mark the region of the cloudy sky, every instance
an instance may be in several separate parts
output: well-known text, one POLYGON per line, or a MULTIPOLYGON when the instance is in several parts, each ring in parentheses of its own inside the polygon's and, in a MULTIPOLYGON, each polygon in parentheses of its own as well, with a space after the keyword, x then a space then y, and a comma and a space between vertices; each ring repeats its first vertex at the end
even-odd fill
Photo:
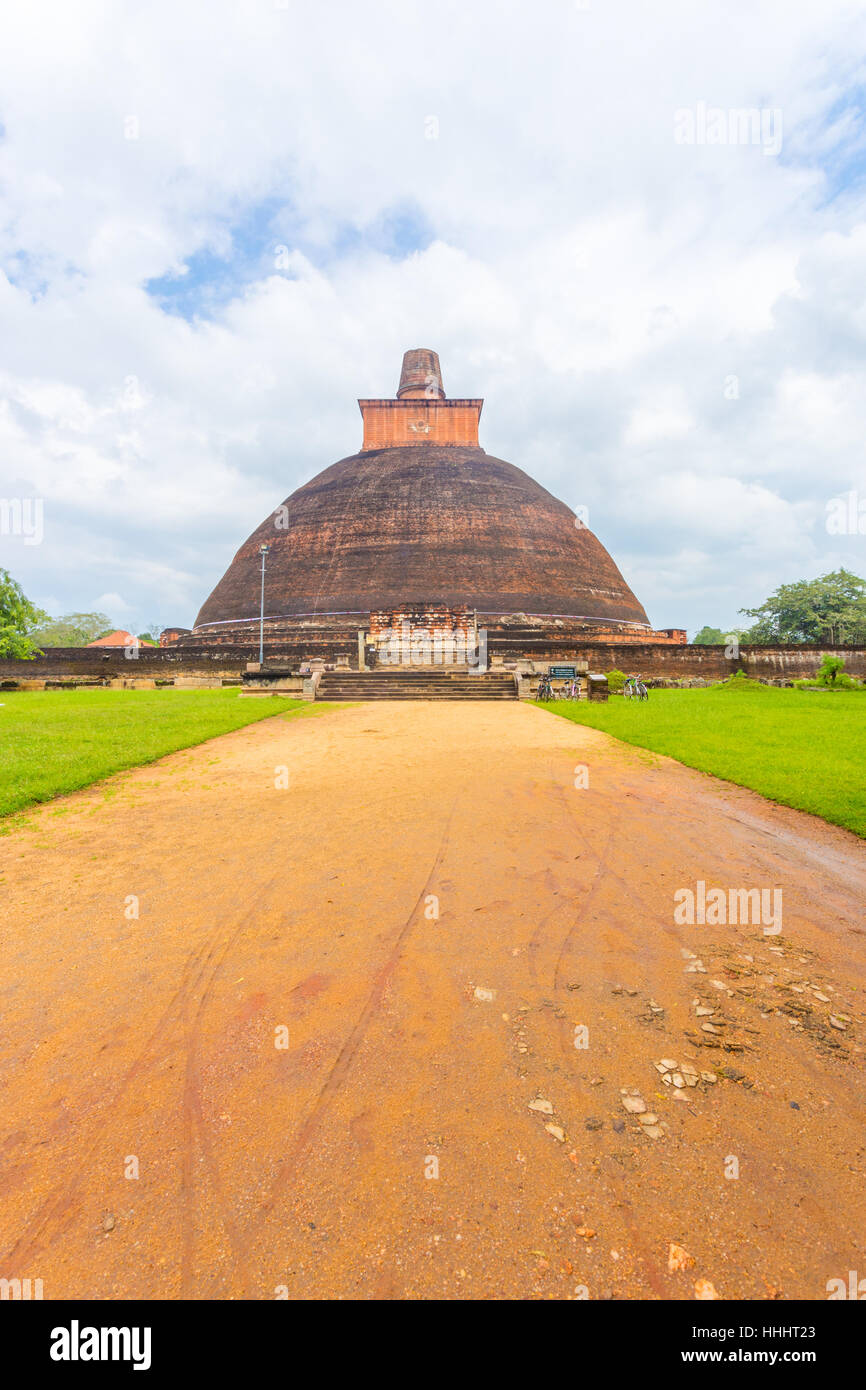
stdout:
POLYGON ((49 612, 102 609, 121 627, 190 623, 241 542, 296 486, 361 445, 358 396, 394 395, 403 349, 423 345, 439 350, 447 394, 484 396, 481 445, 524 468, 572 507, 582 506, 657 626, 729 625, 781 583, 845 565, 866 573, 866 535, 827 533, 827 501, 853 490, 866 511, 866 11, 862 3, 675 0, 518 0, 330 0, 324 5, 291 0, 32 0, 5 10, 0 82, 0 497, 44 499, 44 538, 0 534, 0 561, 49 612))

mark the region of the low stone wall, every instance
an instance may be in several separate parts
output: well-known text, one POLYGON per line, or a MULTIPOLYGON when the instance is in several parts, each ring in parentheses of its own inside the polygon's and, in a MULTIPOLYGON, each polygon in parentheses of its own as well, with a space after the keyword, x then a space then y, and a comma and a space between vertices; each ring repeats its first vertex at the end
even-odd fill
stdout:
POLYGON ((537 667, 572 661, 586 661, 590 671, 622 670, 625 674, 637 673, 650 678, 723 680, 738 670, 758 679, 790 679, 814 676, 824 654, 843 657, 848 674, 866 677, 866 647, 796 645, 742 646, 737 659, 728 657, 724 646, 595 643, 576 646, 573 642, 543 639, 511 645, 498 638, 488 638, 489 657, 500 659, 506 667, 531 661, 537 667))
MULTIPOLYGON (((866 647, 786 645, 741 647, 738 659, 726 657, 725 647, 672 644, 575 643, 573 639, 542 637, 505 638, 500 632, 488 636, 488 655, 491 665, 522 671, 542 670, 551 664, 584 663, 590 672, 605 672, 616 669, 653 679, 718 681, 741 669, 755 678, 774 680, 813 677, 825 653, 844 658, 847 673, 866 678, 866 647)), ((126 658, 123 648, 52 648, 30 661, 0 659, 0 682, 36 681, 99 684, 144 680, 190 686, 198 682, 213 684, 239 681, 249 661, 258 659, 255 644, 211 647, 140 648, 138 658, 126 658)), ((281 663, 297 670, 302 660, 320 662, 330 669, 358 669, 357 633, 353 644, 333 643, 319 633, 313 641, 306 637, 265 647, 266 662, 281 663)))
POLYGON ((573 619, 531 619, 514 615, 508 617, 478 614, 478 625, 487 629, 489 642, 522 643, 547 639, 555 643, 565 643, 571 646, 583 643, 620 647, 624 645, 686 645, 687 631, 679 629, 654 630, 638 629, 632 626, 610 626, 573 619))
POLYGON ((19 680, 48 680, 78 678, 94 682, 109 682, 120 679, 138 680, 144 678, 173 680, 178 677, 219 679, 239 677, 251 654, 247 648, 215 649, 149 648, 142 646, 137 657, 126 657, 124 648, 49 648, 31 660, 0 659, 0 681, 19 680))

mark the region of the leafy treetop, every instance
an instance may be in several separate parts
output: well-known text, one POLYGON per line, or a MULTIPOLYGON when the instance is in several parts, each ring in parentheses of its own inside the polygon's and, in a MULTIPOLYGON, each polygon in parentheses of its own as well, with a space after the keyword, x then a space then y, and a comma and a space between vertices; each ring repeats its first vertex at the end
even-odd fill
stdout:
POLYGON ((866 641, 866 581, 847 570, 841 569, 812 580, 804 580, 780 586, 759 608, 739 610, 757 621, 747 634, 750 643, 861 643, 866 641))
POLYGON ((47 615, 28 600, 21 587, 5 569, 0 569, 0 656, 18 659, 31 658, 39 647, 33 639, 34 631, 40 623, 47 619, 47 615))
POLYGON ((34 635, 40 647, 78 647, 83 646, 113 631, 114 627, 107 615, 97 612, 95 613, 72 613, 56 618, 49 618, 43 614, 44 621, 37 629, 34 635))

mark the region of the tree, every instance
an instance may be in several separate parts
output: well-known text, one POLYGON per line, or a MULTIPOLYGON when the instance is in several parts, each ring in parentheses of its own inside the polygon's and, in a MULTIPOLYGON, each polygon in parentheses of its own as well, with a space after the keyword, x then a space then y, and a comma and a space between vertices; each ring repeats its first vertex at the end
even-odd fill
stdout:
POLYGON ((805 580, 781 586, 759 608, 739 610, 757 621, 747 634, 752 643, 857 643, 866 641, 866 581, 841 567, 836 571, 810 581, 805 580))
POLYGON ((115 629, 107 615, 98 613, 72 613, 54 619, 42 614, 44 621, 36 630, 35 637, 41 647, 77 647, 84 646, 115 629))
POLYGON ((708 626, 704 626, 694 637, 693 644, 698 645, 727 645, 731 637, 741 640, 749 635, 749 629, 731 627, 725 630, 708 626))
POLYGON ((39 648, 33 639, 34 629, 48 617, 43 611, 35 607, 25 596, 20 586, 5 569, 0 569, 0 656, 19 659, 31 658, 39 648))

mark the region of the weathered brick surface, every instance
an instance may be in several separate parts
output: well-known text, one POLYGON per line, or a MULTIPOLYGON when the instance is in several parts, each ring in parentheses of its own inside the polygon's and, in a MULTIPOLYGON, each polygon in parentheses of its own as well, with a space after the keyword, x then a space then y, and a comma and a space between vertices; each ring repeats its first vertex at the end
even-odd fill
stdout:
POLYGON ((250 649, 246 647, 166 648, 146 648, 142 645, 137 658, 125 658, 124 648, 47 648, 44 653, 26 661, 0 659, 0 679, 57 679, 63 677, 88 677, 108 680, 127 677, 133 678, 151 676, 173 678, 176 674, 231 677, 238 674, 243 663, 250 659, 250 649))
POLYGON ((635 625, 650 635, 647 616, 604 547, 572 511, 517 467, 487 454, 478 444, 478 424, 483 402, 480 398, 446 399, 437 354, 429 349, 410 349, 404 356, 397 398, 359 400, 365 430, 361 452, 333 464, 286 499, 244 543, 198 615, 192 640, 212 640, 229 625, 254 619, 260 611, 260 547, 269 545, 265 586, 265 614, 273 623, 326 614, 367 620, 370 613, 408 603, 463 605, 487 614, 524 612, 600 623, 604 626, 635 625))
POLYGON ((397 400, 359 400, 364 429, 362 451, 429 444, 478 447, 478 434, 482 400, 449 400, 428 399, 423 397, 397 400))
POLYGON ((398 399, 409 398, 432 398, 445 399, 439 358, 437 353, 429 349, 411 349, 404 353, 397 395, 398 399))
POLYGON ((419 630, 431 633, 460 633, 465 639, 475 634, 474 612, 464 605, 430 604, 419 603, 401 605, 395 608, 371 611, 369 625, 370 636, 375 639, 387 632, 401 629, 405 623, 414 631, 419 630))
POLYGON ((388 662, 457 663, 474 660, 477 644, 476 614, 465 605, 416 603, 401 605, 395 609, 374 611, 370 613, 369 636, 378 653, 378 660, 388 662))
MULTIPOLYGON (((488 655, 510 663, 533 661, 538 665, 585 660, 590 670, 605 672, 615 668, 653 678, 721 680, 738 668, 763 679, 786 679, 813 676, 825 653, 843 657, 849 674, 866 678, 866 647, 784 645, 741 648, 739 660, 727 659, 724 648, 678 644, 599 642, 544 634, 517 638, 503 630, 488 632, 488 655)), ((136 660, 125 660, 122 649, 53 648, 31 662, 0 658, 0 681, 84 679, 116 680, 152 677, 159 680, 185 678, 232 678, 242 676, 248 661, 258 658, 257 641, 244 644, 149 649, 136 660)), ((331 670, 346 656, 352 669, 358 669, 357 631, 331 631, 322 625, 266 643, 266 662, 283 662, 294 670, 302 660, 322 660, 331 670)))
POLYGON ((866 647, 829 647, 794 645, 751 647, 743 646, 737 659, 725 657, 725 647, 654 643, 596 642, 546 636, 518 639, 500 635, 488 635, 488 651, 491 656, 502 656, 506 663, 531 660, 540 665, 576 660, 587 660, 590 669, 605 672, 616 669, 653 678, 679 679, 702 678, 711 681, 723 679, 740 669, 753 677, 772 680, 813 677, 825 653, 844 657, 848 673, 860 677, 866 676, 866 647))
POLYGON ((246 541, 198 615, 194 636, 200 640, 214 623, 257 618, 260 605, 260 545, 269 543, 264 610, 271 617, 335 613, 366 618, 371 611, 415 601, 465 604, 485 613, 535 613, 561 615, 610 623, 637 623, 649 630, 647 616, 605 549, 588 528, 578 526, 572 512, 520 469, 475 447, 426 445, 365 451, 336 463, 291 495, 246 541))

